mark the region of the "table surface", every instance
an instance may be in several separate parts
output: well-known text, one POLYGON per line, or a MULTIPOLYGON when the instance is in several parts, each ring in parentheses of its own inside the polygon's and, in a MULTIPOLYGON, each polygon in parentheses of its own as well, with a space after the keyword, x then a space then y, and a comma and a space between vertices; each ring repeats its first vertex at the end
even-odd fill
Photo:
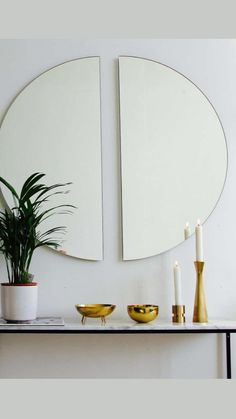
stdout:
POLYGON ((173 324, 172 322, 164 320, 158 320, 147 323, 136 323, 131 320, 107 320, 107 324, 103 325, 101 324, 100 319, 87 319, 85 325, 81 324, 80 319, 64 319, 65 323, 64 325, 15 325, 10 324, 0 325, 0 333, 22 332, 27 333, 74 333, 205 333, 224 333, 229 332, 236 333, 236 320, 209 320, 209 322, 204 324, 198 323, 187 322, 183 324, 173 324))

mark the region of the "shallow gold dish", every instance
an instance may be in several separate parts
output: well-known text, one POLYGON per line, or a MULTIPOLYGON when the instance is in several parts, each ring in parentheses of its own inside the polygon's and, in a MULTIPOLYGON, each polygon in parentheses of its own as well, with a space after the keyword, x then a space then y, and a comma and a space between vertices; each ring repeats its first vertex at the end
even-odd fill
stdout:
POLYGON ((111 314, 114 310, 116 306, 117 305, 107 304, 76 304, 75 306, 77 311, 82 315, 82 321, 81 319, 82 324, 85 324, 86 318, 86 317, 95 318, 101 318, 102 324, 106 323, 105 317, 111 314))
POLYGON ((127 308, 128 313, 131 318, 137 322, 142 323, 146 323, 154 320, 158 315, 159 310, 159 306, 146 304, 144 305, 139 304, 135 305, 128 305, 127 308))

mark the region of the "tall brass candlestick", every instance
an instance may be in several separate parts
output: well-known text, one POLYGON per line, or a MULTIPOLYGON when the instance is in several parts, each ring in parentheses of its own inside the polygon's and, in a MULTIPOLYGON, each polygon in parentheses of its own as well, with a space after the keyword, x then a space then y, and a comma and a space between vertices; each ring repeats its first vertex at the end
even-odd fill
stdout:
POLYGON ((208 321, 208 317, 206 305, 204 289, 203 282, 203 274, 204 262, 200 261, 195 261, 194 263, 196 271, 196 285, 195 296, 194 305, 193 318, 193 322, 203 323, 207 323, 208 321))

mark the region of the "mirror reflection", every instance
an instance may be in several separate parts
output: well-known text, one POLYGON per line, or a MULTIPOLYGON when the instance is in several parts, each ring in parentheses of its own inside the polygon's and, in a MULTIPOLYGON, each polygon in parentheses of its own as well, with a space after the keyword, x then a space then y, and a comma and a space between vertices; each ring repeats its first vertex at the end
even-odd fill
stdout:
POLYGON ((119 57, 120 108, 122 184, 123 248, 123 260, 129 260, 143 258, 159 254, 181 243, 184 239, 184 229, 187 221, 193 233, 198 217, 203 223, 214 209, 223 189, 227 170, 227 150, 224 132, 217 113, 208 99, 197 86, 184 76, 167 66, 154 61, 136 57, 119 57))
MULTIPOLYGON (((67 234, 60 250, 64 253, 75 257, 92 260, 101 260, 103 256, 102 209, 101 152, 100 101, 100 68, 99 57, 88 57, 67 62, 57 66, 42 74, 25 87, 12 103, 3 120, 0 131, 0 158, 1 176, 7 179, 19 189, 27 177, 34 172, 41 172, 46 174, 48 184, 69 182, 73 183, 68 196, 70 203, 78 207, 74 212, 73 216, 61 215, 58 224, 67 226, 67 234)), ((55 205, 59 204, 60 198, 56 197, 55 205)), ((45 227, 50 228, 49 218, 45 227)), ((7 202, 10 197, 6 195, 7 202)))

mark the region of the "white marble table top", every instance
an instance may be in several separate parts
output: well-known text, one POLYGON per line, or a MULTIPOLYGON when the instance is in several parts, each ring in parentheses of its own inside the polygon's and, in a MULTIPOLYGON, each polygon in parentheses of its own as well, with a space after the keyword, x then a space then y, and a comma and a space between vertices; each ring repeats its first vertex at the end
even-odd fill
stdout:
POLYGON ((64 325, 38 325, 32 324, 32 325, 12 324, 0 325, 0 333, 8 332, 13 331, 11 332, 44 331, 48 332, 50 331, 62 333, 64 332, 93 333, 119 332, 130 333, 134 332, 166 333, 170 332, 174 333, 183 332, 211 332, 220 333, 225 331, 236 332, 236 320, 209 320, 209 322, 204 324, 198 323, 187 322, 184 324, 173 324, 171 321, 159 319, 148 323, 136 323, 131 320, 119 320, 107 319, 106 325, 102 325, 100 319, 87 319, 85 325, 82 325, 80 319, 64 319, 64 325))

